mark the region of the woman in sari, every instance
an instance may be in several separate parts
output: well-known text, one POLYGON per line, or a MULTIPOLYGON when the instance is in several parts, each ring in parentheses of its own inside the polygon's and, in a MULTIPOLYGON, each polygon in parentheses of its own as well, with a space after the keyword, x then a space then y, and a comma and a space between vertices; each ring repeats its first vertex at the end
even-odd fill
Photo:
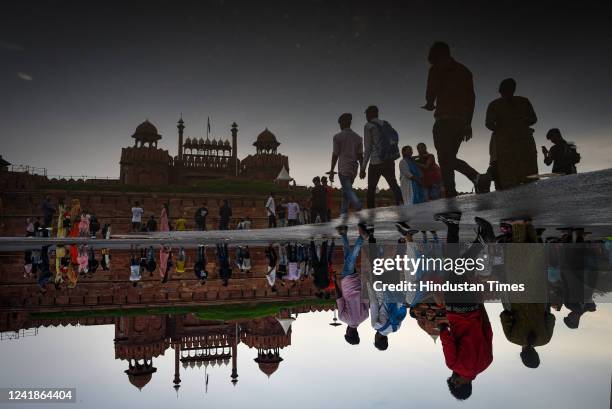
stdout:
POLYGON ((162 207, 160 218, 160 231, 166 231, 166 232, 170 230, 169 226, 168 205, 166 202, 162 207))

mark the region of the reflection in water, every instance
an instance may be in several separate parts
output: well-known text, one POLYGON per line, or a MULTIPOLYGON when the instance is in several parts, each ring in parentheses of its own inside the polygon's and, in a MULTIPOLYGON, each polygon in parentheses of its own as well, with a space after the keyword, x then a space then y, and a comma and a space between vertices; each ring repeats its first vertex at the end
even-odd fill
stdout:
MULTIPOLYGON (((413 237, 418 232, 399 222, 400 239, 391 245, 377 241, 372 226, 359 225, 359 235, 351 244, 344 226, 339 227, 340 247, 330 237, 303 243, 274 243, 266 248, 229 246, 227 242, 208 247, 132 246, 129 251, 114 249, 111 269, 111 249, 97 250, 90 245, 47 246, 3 257, 11 261, 3 272, 1 328, 3 358, 20 368, 36 367, 38 371, 17 373, 14 381, 31 387, 56 378, 58 365, 38 365, 49 360, 69 361, 76 345, 86 351, 88 367, 59 373, 64 384, 82 387, 88 406, 121 405, 114 392, 122 396, 130 393, 117 384, 96 404, 88 385, 82 383, 88 369, 108 366, 103 356, 112 335, 99 338, 81 327, 76 335, 67 327, 29 337, 25 336, 47 326, 114 326, 114 356, 132 386, 147 391, 146 403, 160 404, 169 385, 180 398, 194 373, 208 394, 211 373, 223 368, 227 385, 253 385, 252 366, 267 376, 271 384, 244 387, 247 392, 216 399, 216 404, 240 407, 264 399, 267 406, 313 407, 312 398, 341 399, 352 406, 406 406, 406 399, 434 406, 464 400, 479 407, 494 403, 496 396, 507 396, 508 407, 535 407, 532 396, 519 396, 502 388, 518 391, 535 385, 549 392, 547 405, 562 407, 578 404, 576 397, 601 404, 601 369, 609 370, 609 348, 611 309, 605 303, 612 287, 610 241, 586 241, 583 230, 573 229, 547 241, 527 221, 513 222, 496 238, 482 218, 474 242, 459 243, 457 212, 444 216, 448 227, 445 243, 415 243, 413 237), (453 262, 483 258, 486 267, 480 271, 457 274, 457 268, 393 268, 378 276, 373 269, 375 259, 398 256, 413 259, 437 258, 453 262), (524 287, 526 291, 472 290, 490 281, 524 287), (416 285, 418 290, 375 289, 373 282, 379 278, 384 285, 404 282, 416 285), (431 290, 418 287, 422 282, 466 287, 469 291, 431 290), (589 385, 566 385, 577 365, 589 385), (16 356, 25 356, 26 366, 16 364, 16 356), (412 396, 401 395, 407 382, 412 396), (354 391, 354 384, 364 385, 363 390, 354 391), (564 377, 553 383, 554 373, 564 377), (348 387, 354 395, 341 392, 348 387)), ((101 379, 115 379, 108 370, 101 379)))
MULTIPOLYGON (((469 363, 473 359, 486 365, 488 358, 469 334, 456 349, 457 339, 451 339, 486 325, 486 309, 452 315, 435 305, 422 304, 412 309, 412 315, 394 336, 394 345, 382 354, 370 341, 354 345, 345 342, 343 329, 328 325, 334 316, 330 306, 311 306, 283 309, 271 316, 231 321, 217 321, 200 318, 197 313, 76 318, 32 318, 25 326, 39 329, 38 336, 7 340, 0 345, 3 361, 16 365, 12 375, 4 379, 4 385, 45 385, 49 380, 77 387, 82 407, 127 407, 136 403, 156 406, 168 404, 193 405, 205 396, 216 406, 240 407, 255 402, 265 402, 271 396, 279 396, 268 403, 267 407, 285 407, 290 396, 295 407, 312 407, 312 393, 333 400, 334 393, 320 392, 335 389, 345 403, 360 407, 372 407, 384 397, 388 407, 405 407, 408 401, 447 406, 456 400, 444 388, 444 362, 454 370, 448 384, 461 397, 462 380, 456 374, 480 368, 469 363), (93 382, 90 373, 96 373, 97 384, 105 384, 105 394, 99 397, 89 385, 93 382), (128 382, 144 394, 133 395, 117 375, 122 370, 128 382), (356 389, 348 396, 345 388, 363 383, 364 393, 356 389), (168 391, 180 399, 172 404, 168 391), (115 359, 106 352, 112 345, 115 359), (113 328, 114 333, 95 329, 113 328), (259 378, 253 369, 266 375, 259 378), (236 386, 228 391, 223 384, 236 386)), ((539 402, 554 402, 557 408, 568 408, 580 403, 586 407, 605 407, 612 354, 604 346, 612 334, 609 327, 612 311, 607 304, 584 323, 584 332, 575 333, 567 327, 558 329, 548 348, 552 327, 545 327, 546 334, 535 334, 535 340, 529 340, 531 329, 520 322, 526 311, 512 311, 513 320, 510 327, 508 313, 498 305, 490 304, 486 307, 492 317, 501 313, 501 319, 493 320, 488 328, 503 337, 488 336, 495 360, 478 378, 471 400, 478 407, 487 407, 497 399, 507 399, 495 407, 540 407, 539 402), (545 360, 533 373, 521 363, 527 359, 512 345, 528 342, 541 347, 545 360), (584 381, 573 386, 556 379, 579 375, 584 381), (573 356, 577 351, 583 351, 578 359, 573 356)))

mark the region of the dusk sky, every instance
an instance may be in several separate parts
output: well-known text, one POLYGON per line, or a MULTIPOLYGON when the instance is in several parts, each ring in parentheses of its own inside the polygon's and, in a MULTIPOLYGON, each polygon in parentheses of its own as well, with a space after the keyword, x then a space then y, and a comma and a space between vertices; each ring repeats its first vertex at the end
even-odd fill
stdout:
MULTIPOLYGON (((0 13, 0 154, 10 162, 47 168, 50 174, 118 177, 121 147, 131 146, 133 129, 147 117, 163 135, 161 146, 174 156, 177 152, 176 122, 181 112, 186 123, 186 135, 199 138, 204 134, 207 117, 211 117, 212 137, 227 139, 231 122, 239 123, 239 158, 254 152, 252 141, 267 126, 282 143, 278 151, 289 156, 292 176, 302 185, 329 169, 331 138, 337 130, 337 117, 343 112, 354 113, 353 129, 362 135, 366 105, 378 104, 382 116, 399 131, 401 145, 425 142, 435 154, 431 137, 432 114, 423 110, 428 48, 436 39, 448 42, 455 57, 473 71, 477 97, 473 140, 462 146, 459 156, 481 171, 487 169, 490 132, 484 126, 485 106, 496 97, 499 81, 510 76, 518 80, 517 94, 530 98, 538 116, 535 135, 540 157, 540 173, 549 172, 539 151, 548 128, 559 127, 567 140, 575 142, 583 157, 578 172, 610 167, 612 155, 612 26, 604 3, 580 2, 568 7, 558 2, 435 2, 431 2, 291 1, 111 2, 22 1, 3 4, 0 13)), ((472 189, 465 177, 457 175, 460 190, 472 189)))

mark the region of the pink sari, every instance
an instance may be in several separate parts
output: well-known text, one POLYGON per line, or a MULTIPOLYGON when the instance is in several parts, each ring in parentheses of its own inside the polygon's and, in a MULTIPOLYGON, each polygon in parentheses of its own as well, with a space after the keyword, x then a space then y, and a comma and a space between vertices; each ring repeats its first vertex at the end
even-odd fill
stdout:
POLYGON ((169 222, 167 212, 165 208, 162 208, 160 219, 160 231, 169 231, 169 222))
POLYGON ((166 276, 167 273, 168 261, 170 253, 169 248, 165 246, 162 246, 160 250, 160 260, 159 269, 160 275, 162 279, 166 276))

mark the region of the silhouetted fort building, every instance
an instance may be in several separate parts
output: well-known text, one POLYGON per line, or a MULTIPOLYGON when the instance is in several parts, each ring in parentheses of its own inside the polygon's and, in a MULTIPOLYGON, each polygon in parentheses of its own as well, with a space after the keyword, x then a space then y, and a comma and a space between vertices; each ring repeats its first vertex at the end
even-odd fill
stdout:
POLYGON ((167 150, 158 148, 158 142, 162 137, 155 126, 147 120, 139 125, 132 136, 135 145, 122 149, 120 164, 120 183, 131 185, 152 185, 161 186, 170 184, 179 185, 195 185, 206 179, 229 177, 237 177, 267 181, 274 181, 284 168, 286 172, 290 171, 288 157, 277 152, 279 144, 274 134, 267 129, 260 133, 253 145, 256 149, 255 154, 250 154, 241 161, 238 157, 238 127, 236 123, 231 124, 231 144, 229 139, 222 140, 184 137, 185 124, 182 118, 177 122, 178 136, 178 156, 172 157, 167 150))

